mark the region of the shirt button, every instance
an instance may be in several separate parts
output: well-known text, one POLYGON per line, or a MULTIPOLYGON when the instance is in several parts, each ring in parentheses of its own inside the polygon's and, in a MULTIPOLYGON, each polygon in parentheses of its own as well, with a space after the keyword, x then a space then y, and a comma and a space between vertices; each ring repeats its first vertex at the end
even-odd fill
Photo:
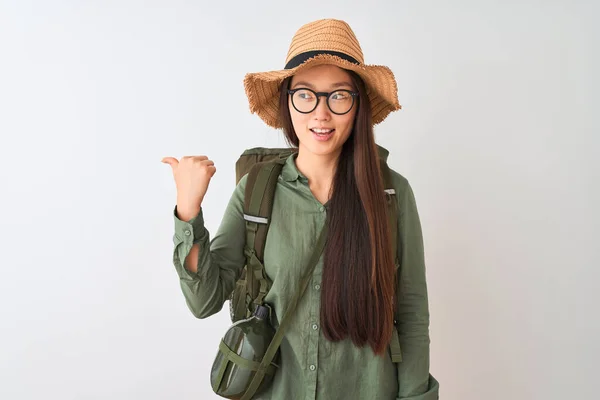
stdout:
POLYGON ((318 284, 317 284, 313 287, 317 290, 321 289, 320 288, 320 285, 318 284))
POLYGON ((322 213, 325 209, 322 205, 319 209, 322 213))
POLYGON ((313 371, 317 368, 316 367, 315 365, 310 365, 310 367, 309 367, 311 371, 313 371))
POLYGON ((187 236, 188 236, 192 233, 188 230, 185 230, 184 234, 187 236))
POLYGON ((317 330, 318 328, 317 324, 313 324, 312 327, 313 330, 317 330))

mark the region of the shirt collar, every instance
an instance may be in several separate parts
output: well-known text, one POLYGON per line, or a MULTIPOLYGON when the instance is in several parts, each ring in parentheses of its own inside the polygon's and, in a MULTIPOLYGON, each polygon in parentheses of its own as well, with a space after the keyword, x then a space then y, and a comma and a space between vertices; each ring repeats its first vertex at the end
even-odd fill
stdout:
POLYGON ((388 150, 380 145, 377 144, 376 146, 380 159, 382 159, 386 163, 389 155, 389 150, 388 150))
MULTIPOLYGON (((289 155, 282 169, 281 173, 283 180, 290 182, 294 181, 299 179, 307 181, 307 178, 296 168, 295 160, 298 154, 297 152, 293 152, 293 153, 289 155)), ((379 157, 385 161, 387 161, 389 151, 383 147, 377 144, 377 148, 379 155, 379 157)))
POLYGON ((295 160, 298 154, 297 152, 293 152, 293 153, 289 155, 282 169, 281 175, 284 180, 289 182, 294 181, 299 179, 308 180, 296 167, 295 160))

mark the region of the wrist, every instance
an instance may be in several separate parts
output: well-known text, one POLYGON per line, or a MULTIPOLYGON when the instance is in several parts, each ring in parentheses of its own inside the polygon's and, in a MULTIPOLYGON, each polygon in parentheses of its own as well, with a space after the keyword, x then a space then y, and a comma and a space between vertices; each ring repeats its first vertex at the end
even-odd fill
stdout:
POLYGON ((177 217, 183 221, 188 222, 192 219, 197 216, 200 211, 201 203, 191 204, 179 203, 178 201, 177 206, 177 217))

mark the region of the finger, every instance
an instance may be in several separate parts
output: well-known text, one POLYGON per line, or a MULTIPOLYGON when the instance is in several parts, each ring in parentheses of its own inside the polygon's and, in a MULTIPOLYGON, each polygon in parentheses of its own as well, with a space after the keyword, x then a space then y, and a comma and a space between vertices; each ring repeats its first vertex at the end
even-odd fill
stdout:
POLYGON ((203 160, 205 161, 201 161, 201 165, 208 166, 214 166, 214 162, 211 160, 203 160))
POLYGON ((168 164, 173 167, 178 165, 179 163, 179 162, 176 158, 172 157, 165 157, 160 161, 167 164, 168 164))
POLYGON ((193 156, 194 160, 199 161, 209 160, 208 159, 208 157, 206 156, 193 156))

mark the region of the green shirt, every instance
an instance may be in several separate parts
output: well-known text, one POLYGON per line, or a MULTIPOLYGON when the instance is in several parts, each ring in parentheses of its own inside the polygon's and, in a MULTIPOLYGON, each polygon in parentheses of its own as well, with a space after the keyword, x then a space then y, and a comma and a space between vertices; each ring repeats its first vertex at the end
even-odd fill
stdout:
MULTIPOLYGON (((397 399, 428 400, 438 399, 439 384, 429 373, 429 353, 430 349, 428 300, 421 227, 413 192, 407 180, 392 169, 392 174, 399 213, 398 236, 398 255, 401 262, 398 303, 399 316, 398 327, 403 360, 398 364, 393 364, 388 352, 385 357, 375 356, 369 345, 359 349, 348 339, 336 343, 328 341, 321 333, 319 317, 323 257, 319 260, 308 288, 301 299, 280 347, 280 366, 270 387, 254 398, 259 399, 346 400, 350 399, 389 400, 397 399)), ((245 263, 244 248, 246 232, 243 210, 246 175, 240 180, 229 201, 222 221, 212 240, 204 224, 202 208, 197 216, 188 222, 180 220, 174 210, 175 226, 173 262, 180 279, 180 284, 189 309, 198 318, 206 318, 220 311, 226 302, 245 263), (183 262, 194 243, 199 243, 198 273, 192 273, 185 269, 183 262)), ((310 190, 307 178, 300 173, 295 164, 296 153, 288 157, 278 181, 264 255, 265 270, 272 282, 272 287, 264 300, 274 307, 275 314, 281 316, 295 292, 317 240, 318 235, 326 220, 326 207, 317 200, 310 190)), ((272 324, 277 327, 276 317, 272 324)))

